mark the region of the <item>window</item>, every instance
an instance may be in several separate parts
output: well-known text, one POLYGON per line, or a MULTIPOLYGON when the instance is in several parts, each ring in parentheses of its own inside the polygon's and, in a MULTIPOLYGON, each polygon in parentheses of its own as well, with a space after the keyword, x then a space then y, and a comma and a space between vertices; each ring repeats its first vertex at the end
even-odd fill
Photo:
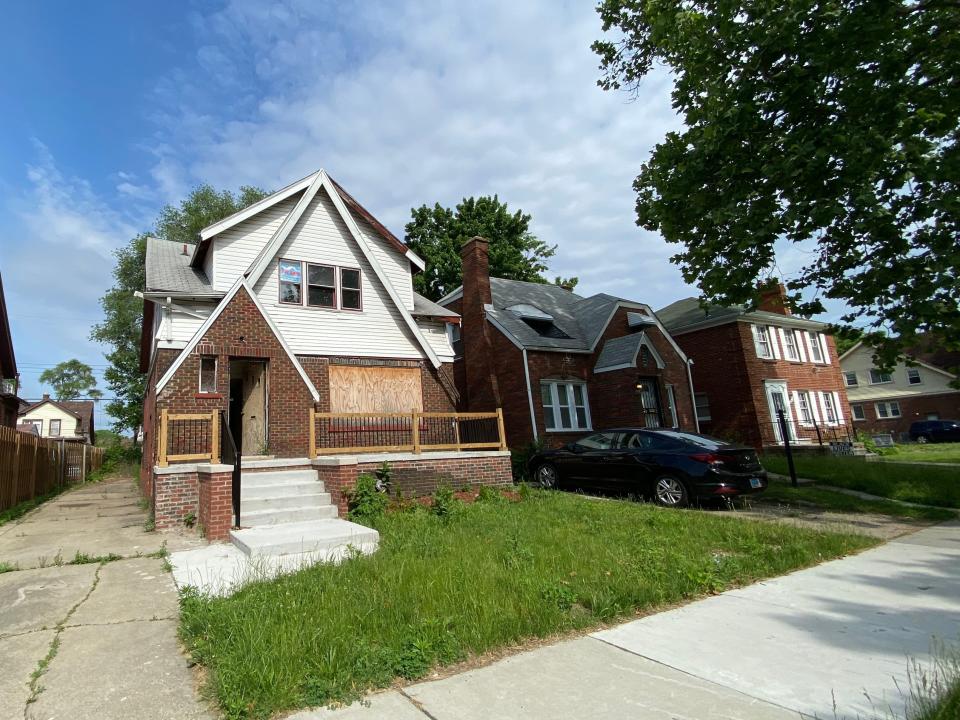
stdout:
POLYGON ((279 294, 279 298, 282 303, 302 304, 302 264, 298 261, 280 260, 278 264, 279 294))
POLYGON ((806 391, 799 391, 796 395, 798 415, 802 424, 812 425, 814 422, 814 417, 812 412, 810 394, 806 391))
POLYGON ((570 339, 570 336, 554 324, 553 320, 549 320, 526 317, 522 317, 521 320, 532 329, 537 332, 539 336, 556 339, 570 339))
POLYGON ((895 401, 889 402, 879 402, 875 404, 875 408, 878 419, 884 419, 897 418, 901 417, 901 413, 899 403, 895 401))
POLYGON ((676 405, 675 393, 673 385, 666 385, 667 392, 668 410, 669 410, 671 422, 671 427, 675 428, 679 427, 676 405))
POLYGON ((589 413, 587 404, 586 389, 584 383, 550 381, 541 383, 541 394, 544 416, 544 422, 547 430, 576 430, 589 429, 589 413))
POLYGON ((862 404, 851 404, 851 413, 854 420, 865 420, 865 413, 864 408, 862 404))
POLYGON ((807 332, 811 354, 811 360, 816 363, 824 363, 825 361, 823 351, 823 347, 821 343, 821 337, 819 333, 809 332, 807 332))
POLYGON ((308 277, 307 304, 313 307, 336 308, 336 293, 335 270, 334 266, 308 264, 308 277))
POLYGON ((845 382, 848 387, 854 387, 858 386, 858 381, 856 372, 851 371, 844 373, 845 382))
POLYGON ((596 433, 580 440, 576 444, 582 448, 590 450, 610 450, 613 446, 614 434, 610 433, 596 433))
POLYGON ((461 328, 459 324, 455 323, 447 323, 447 329, 448 337, 454 353, 455 358, 459 358, 463 356, 463 346, 461 328))
POLYGON ((49 432, 50 436, 60 437, 61 432, 61 420, 57 419, 51 419, 49 422, 49 432))
POLYGON ((217 362, 216 357, 208 356, 203 356, 200 361, 200 375, 199 392, 204 393, 217 393, 217 380, 216 376, 217 362))
POLYGON ((882 372, 874 368, 870 369, 870 384, 883 384, 892 382, 892 377, 890 373, 886 372, 882 372))
POLYGON ((821 393, 823 407, 825 412, 825 419, 828 424, 833 424, 837 423, 837 418, 836 409, 834 405, 832 394, 828 393, 821 393))
POLYGON ((43 420, 27 420, 28 423, 33 425, 38 435, 43 435, 43 420))
POLYGON ((360 273, 358 269, 340 268, 341 304, 341 309, 352 310, 362 310, 361 284, 360 273))
POLYGON ((709 401, 706 393, 695 393, 695 406, 697 417, 699 421, 707 421, 711 420, 709 401))
POLYGON ((767 326, 753 325, 753 332, 757 355, 762 358, 772 358, 773 356, 771 341, 767 326))
POLYGON ((919 369, 915 368, 907 368, 907 377, 909 385, 917 385, 922 383, 920 374, 919 369))
POLYGON ((792 329, 782 330, 783 334, 784 348, 786 359, 794 361, 798 361, 801 359, 798 348, 796 330, 792 329))

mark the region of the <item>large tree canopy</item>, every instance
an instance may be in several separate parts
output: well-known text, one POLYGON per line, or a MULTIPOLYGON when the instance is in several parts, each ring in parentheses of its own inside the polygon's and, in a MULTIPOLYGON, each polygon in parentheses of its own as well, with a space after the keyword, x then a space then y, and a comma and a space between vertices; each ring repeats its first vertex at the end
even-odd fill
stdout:
POLYGON ((685 120, 685 130, 668 134, 643 166, 636 181, 638 224, 684 247, 674 258, 687 281, 698 284, 707 301, 722 303, 753 303, 757 281, 772 273, 775 240, 798 244, 803 266, 786 277, 793 310, 807 315, 824 311, 819 296, 845 301, 849 309, 843 320, 868 328, 867 340, 880 346, 880 360, 889 364, 919 331, 930 331, 948 345, 960 349, 960 143, 960 4, 955 0, 905 0, 897 3, 862 0, 603 0, 598 7, 604 31, 616 34, 592 45, 601 58, 602 88, 641 91, 641 82, 656 64, 666 66, 674 75, 673 104, 685 120), (817 299, 801 301, 800 289, 816 288, 817 299))
MULTIPOLYGON (((115 252, 114 284, 101 299, 105 319, 91 329, 91 339, 112 348, 105 354, 110 365, 103 375, 115 398, 106 404, 106 411, 115 419, 114 429, 119 432, 138 429, 142 422, 145 379, 139 368, 139 349, 143 304, 133 293, 145 288, 145 251, 147 234, 141 234, 131 240, 129 244, 115 252)), ((265 197, 268 193, 257 188, 241 187, 238 195, 228 191, 217 192, 208 185, 200 185, 178 206, 167 206, 161 211, 153 234, 163 239, 194 244, 201 229, 265 197)))
POLYGON ((102 397, 102 392, 96 389, 97 382, 90 366, 77 359, 72 359, 60 363, 43 371, 39 377, 40 382, 51 386, 54 391, 54 396, 57 401, 72 400, 82 397, 96 400, 102 397))
MULTIPOLYGON (((458 287, 462 281, 460 249, 464 242, 474 236, 482 236, 489 241, 491 276, 525 281, 544 283, 548 282, 543 275, 547 268, 546 261, 555 254, 556 246, 550 246, 533 235, 529 229, 531 216, 518 210, 512 214, 496 195, 477 198, 465 198, 453 211, 437 203, 431 208, 426 205, 411 210, 412 218, 405 227, 406 241, 410 248, 426 261, 426 270, 415 276, 414 285, 417 292, 433 300, 437 300, 458 287)), ((578 279, 561 280, 557 278, 557 282, 575 285, 578 279)))

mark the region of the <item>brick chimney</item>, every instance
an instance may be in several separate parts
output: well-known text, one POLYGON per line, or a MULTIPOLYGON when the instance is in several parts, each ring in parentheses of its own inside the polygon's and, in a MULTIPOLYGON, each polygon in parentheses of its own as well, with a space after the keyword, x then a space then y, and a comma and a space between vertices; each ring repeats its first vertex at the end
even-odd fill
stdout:
POLYGON ((785 315, 792 315, 791 311, 786 305, 786 301, 787 295, 785 287, 781 282, 772 280, 764 284, 762 284, 758 287, 759 293, 759 300, 757 309, 763 311, 785 315))
POLYGON ((50 395, 46 393, 45 392, 42 396, 42 401, 49 401, 50 399, 50 395))
POLYGON ((463 296, 461 305, 463 354, 466 383, 464 398, 468 411, 491 411, 501 406, 499 390, 494 364, 491 330, 485 316, 484 305, 493 303, 489 274, 489 242, 485 239, 476 235, 461 247, 463 296))

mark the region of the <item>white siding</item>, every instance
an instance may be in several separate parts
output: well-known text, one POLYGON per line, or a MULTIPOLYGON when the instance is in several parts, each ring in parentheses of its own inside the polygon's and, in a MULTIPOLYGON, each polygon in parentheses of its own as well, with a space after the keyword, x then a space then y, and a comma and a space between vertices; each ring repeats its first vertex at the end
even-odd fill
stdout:
POLYGON ((213 240, 212 255, 212 274, 208 271, 208 276, 215 290, 226 292, 230 289, 238 277, 245 273, 253 261, 264 247, 296 204, 303 193, 299 193, 265 210, 251 218, 215 236, 213 240))
POLYGON ((425 320, 418 320, 418 326, 429 344, 442 362, 453 362, 454 358, 454 352, 449 340, 449 336, 446 330, 446 324, 441 322, 433 322, 425 320))
POLYGON ((156 312, 160 319, 159 325, 156 336, 159 347, 172 348, 182 348, 188 343, 215 307, 212 303, 199 303, 177 302, 178 306, 202 316, 198 318, 175 309, 169 309, 158 306, 156 312))
MULTIPOLYGON (((381 357, 423 358, 423 353, 399 312, 395 307, 325 192, 321 190, 311 203, 255 287, 258 298, 267 310, 295 354, 336 354, 381 357), (361 268, 363 312, 339 311, 280 304, 277 274, 277 258, 361 268)), ((412 293, 408 270, 404 288, 396 288, 399 294, 412 293)), ((217 276, 221 272, 218 259, 217 276)))
POLYGON ((848 401, 855 403, 883 399, 899 399, 957 392, 950 384, 952 378, 944 373, 935 371, 923 366, 913 366, 919 371, 921 383, 912 385, 909 383, 906 364, 902 362, 896 364, 891 374, 892 383, 870 384, 870 369, 875 367, 872 357, 872 350, 862 345, 841 361, 842 373, 853 372, 857 374, 858 385, 854 387, 846 386, 848 401))
POLYGON ((413 291, 410 260, 390 244, 365 221, 354 213, 351 213, 373 254, 407 309, 413 311, 413 291))
POLYGON ((18 417, 18 422, 37 421, 42 421, 41 437, 81 437, 83 433, 79 429, 79 420, 69 413, 49 403, 45 403, 39 407, 31 410, 18 417), (50 435, 50 420, 61 420, 61 426, 59 435, 50 435))

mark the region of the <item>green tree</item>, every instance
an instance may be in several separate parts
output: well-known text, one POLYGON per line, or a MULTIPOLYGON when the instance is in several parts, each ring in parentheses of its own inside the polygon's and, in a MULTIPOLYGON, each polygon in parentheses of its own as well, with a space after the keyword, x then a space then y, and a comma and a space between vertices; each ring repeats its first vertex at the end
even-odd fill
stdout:
MULTIPOLYGON (((106 410, 115 420, 113 427, 117 432, 138 429, 142 423, 146 379, 139 366, 139 346, 144 302, 134 296, 134 291, 142 291, 145 286, 145 254, 147 233, 133 238, 128 245, 115 251, 114 284, 100 300, 105 319, 91 329, 91 339, 111 348, 105 354, 109 364, 104 377, 115 398, 107 403, 106 410)), ((200 185, 178 206, 167 205, 161 211, 153 234, 162 239, 191 244, 195 243, 201 229, 265 197, 269 193, 257 188, 242 186, 237 194, 227 191, 217 192, 208 185, 200 185)))
MULTIPOLYGON (((416 275, 414 281, 415 291, 435 301, 458 287, 462 281, 460 249, 464 242, 478 234, 490 242, 490 274, 495 277, 542 283, 548 282, 543 275, 547 268, 546 261, 556 253, 556 246, 550 246, 533 235, 529 229, 531 216, 518 210, 512 214, 496 195, 477 198, 464 198, 454 211, 436 204, 431 208, 426 205, 411 210, 412 220, 405 225, 406 241, 410 248, 426 261, 426 270, 416 275)), ((557 278, 557 283, 572 286, 578 282, 576 278, 565 280, 557 278)))
POLYGON ((592 44, 601 59, 601 88, 641 91, 641 83, 655 65, 666 66, 674 79, 672 99, 686 126, 658 144, 636 178, 638 224, 683 247, 672 259, 708 301, 724 304, 755 302, 757 281, 771 275, 776 240, 800 245, 804 266, 786 278, 792 309, 807 315, 824 311, 820 297, 846 302, 845 322, 866 326, 865 339, 878 348, 878 359, 888 366, 919 332, 930 331, 949 347, 960 348, 960 154, 958 112, 960 105, 960 5, 954 0, 903 0, 899 2, 783 0, 602 0, 597 8, 608 37, 592 44), (800 290, 814 288, 817 298, 803 302, 800 290))
POLYGON ((39 378, 40 383, 52 386, 56 401, 72 400, 82 397, 98 399, 102 396, 102 392, 96 389, 97 382, 90 366, 77 359, 69 359, 43 371, 39 378))

